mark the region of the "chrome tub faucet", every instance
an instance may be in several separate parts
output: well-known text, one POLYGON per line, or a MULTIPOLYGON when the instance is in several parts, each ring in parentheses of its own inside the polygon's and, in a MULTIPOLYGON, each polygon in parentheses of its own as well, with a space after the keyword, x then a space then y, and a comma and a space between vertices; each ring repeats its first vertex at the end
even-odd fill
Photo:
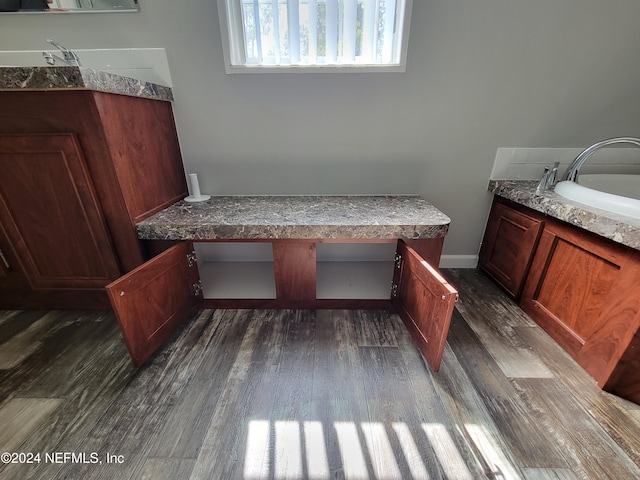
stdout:
POLYGON ((562 179, 564 181, 569 181, 577 183, 579 174, 581 168, 588 158, 591 155, 602 148, 613 144, 624 143, 631 144, 640 147, 640 138, 630 137, 617 137, 598 142, 588 147, 577 156, 569 166, 562 179))

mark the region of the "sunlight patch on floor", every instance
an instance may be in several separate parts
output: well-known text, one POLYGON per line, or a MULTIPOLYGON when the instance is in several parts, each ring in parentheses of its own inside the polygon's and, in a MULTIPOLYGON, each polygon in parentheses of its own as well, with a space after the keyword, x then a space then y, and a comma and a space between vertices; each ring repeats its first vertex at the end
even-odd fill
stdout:
POLYGON ((517 479, 521 478, 517 471, 516 472, 509 461, 485 427, 477 424, 466 424, 465 428, 473 442, 477 450, 482 456, 486 466, 487 474, 490 478, 499 479, 517 479))
POLYGON ((393 429, 397 436, 404 455, 406 459, 413 479, 427 480, 430 478, 426 468, 421 458, 418 447, 408 427, 405 423, 397 422, 392 424, 393 429))
POLYGON ((275 456, 274 475, 275 479, 302 478, 303 474, 302 451, 300 425, 298 421, 275 421, 275 456))
POLYGON ((249 422, 248 431, 245 454, 244 471, 244 478, 248 480, 268 478, 270 468, 269 461, 270 425, 270 421, 254 421, 249 422))
POLYGON ((473 476, 466 465, 463 459, 446 427, 441 424, 422 424, 422 427, 428 438, 444 471, 446 477, 458 480, 473 480, 473 476))
POLYGON ((327 480, 332 479, 332 468, 339 470, 340 476, 348 480, 365 480, 370 479, 401 480, 408 478, 415 480, 427 480, 441 476, 458 480, 473 480, 473 472, 479 468, 494 478, 519 478, 518 474, 489 432, 482 425, 468 424, 455 433, 457 440, 465 443, 474 452, 478 465, 470 466, 466 464, 458 445, 445 425, 438 423, 422 423, 417 431, 412 431, 406 423, 394 422, 389 425, 381 422, 335 422, 328 428, 319 421, 280 420, 273 422, 266 420, 252 420, 248 424, 244 463, 244 480, 256 480, 265 478, 327 480), (430 472, 426 462, 429 457, 424 450, 425 441, 431 448, 438 463, 437 472, 430 472), (332 466, 328 452, 332 445, 340 458, 333 457, 333 462, 341 462, 332 466))
POLYGON ((349 480, 367 480, 369 476, 363 450, 360 441, 356 424, 353 422, 335 422, 334 427, 337 435, 344 471, 345 478, 349 480))
POLYGON ((321 422, 317 421, 304 422, 303 426, 306 451, 306 456, 308 473, 307 477, 311 480, 322 480, 330 478, 330 474, 327 454, 325 444, 323 426, 321 422))

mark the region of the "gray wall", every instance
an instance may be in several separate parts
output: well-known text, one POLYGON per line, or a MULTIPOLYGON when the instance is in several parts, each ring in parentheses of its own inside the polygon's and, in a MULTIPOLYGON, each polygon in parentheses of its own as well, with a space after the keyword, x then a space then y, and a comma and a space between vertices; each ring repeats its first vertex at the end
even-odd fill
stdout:
POLYGON ((40 49, 48 36, 75 48, 166 47, 173 80, 176 118, 186 169, 199 174, 202 191, 211 194, 420 193, 452 218, 452 227, 445 243, 445 255, 477 255, 490 201, 486 188, 497 147, 582 147, 609 136, 640 135, 640 3, 635 0, 414 0, 406 74, 323 74, 225 75, 215 0, 141 0, 140 14, 27 15, 0 16, 0 50, 40 49))

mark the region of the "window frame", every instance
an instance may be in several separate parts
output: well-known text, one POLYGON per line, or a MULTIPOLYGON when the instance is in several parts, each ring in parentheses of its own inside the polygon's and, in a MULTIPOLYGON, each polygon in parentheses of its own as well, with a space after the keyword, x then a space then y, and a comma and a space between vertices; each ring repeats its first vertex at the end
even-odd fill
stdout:
POLYGON ((230 24, 235 24, 236 31, 243 32, 242 17, 240 2, 235 0, 217 0, 218 12, 225 67, 226 74, 249 73, 370 73, 380 72, 401 73, 406 71, 407 55, 413 0, 404 0, 404 6, 401 12, 402 36, 399 48, 399 57, 397 63, 387 64, 312 64, 278 65, 250 64, 246 63, 244 39, 238 43, 232 42, 230 24))

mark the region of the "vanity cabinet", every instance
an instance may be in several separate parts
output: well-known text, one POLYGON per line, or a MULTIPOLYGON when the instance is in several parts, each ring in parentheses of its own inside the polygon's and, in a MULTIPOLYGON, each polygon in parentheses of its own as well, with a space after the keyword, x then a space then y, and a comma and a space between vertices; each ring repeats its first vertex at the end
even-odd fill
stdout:
POLYGON ((170 102, 88 90, 22 91, 0 91, 0 172, 0 248, 4 257, 0 279, 0 308, 109 308, 109 302, 103 286, 145 262, 147 255, 136 231, 136 223, 186 196, 187 189, 170 102))
POLYGON ((517 300, 520 307, 574 358, 597 382, 601 388, 640 404, 640 356, 638 352, 640 333, 640 251, 631 248, 495 196, 484 239, 479 267, 517 300), (519 280, 510 284, 505 278, 519 280))
MULTIPOLYGON (((10 252, 11 262, 6 262, 7 271, 15 274, 0 281, 0 288, 4 295, 22 296, 21 301, 33 302, 33 292, 50 294, 59 290, 87 289, 86 296, 90 297, 109 281, 120 274, 120 268, 100 206, 75 135, 71 134, 57 134, 35 135, 0 135, 0 207, 0 222, 2 226, 4 250, 10 252)), ((99 301, 98 297, 89 301, 99 301)))
POLYGON ((513 205, 495 201, 492 206, 479 255, 479 267, 488 275, 501 285, 504 290, 514 298, 518 298, 524 286, 524 282, 533 257, 533 253, 537 244, 543 224, 542 220, 513 205))
POLYGON ((627 367, 640 361, 640 353, 634 343, 640 329, 640 252, 559 222, 546 222, 520 301, 520 306, 588 372, 597 380, 599 387, 640 403, 640 369, 627 367))
POLYGON ((262 308, 394 308, 401 317, 419 349, 434 371, 439 370, 457 292, 409 243, 414 243, 430 257, 439 257, 443 239, 396 240, 397 246, 386 300, 373 303, 369 300, 317 299, 316 294, 316 244, 322 240, 301 239, 297 240, 270 240, 274 255, 273 269, 276 295, 275 299, 206 299, 203 293, 206 289, 200 278, 198 263, 192 240, 178 242, 149 261, 106 287, 131 357, 136 366, 143 364, 163 342, 171 336, 175 328, 198 309, 203 307, 262 308))

